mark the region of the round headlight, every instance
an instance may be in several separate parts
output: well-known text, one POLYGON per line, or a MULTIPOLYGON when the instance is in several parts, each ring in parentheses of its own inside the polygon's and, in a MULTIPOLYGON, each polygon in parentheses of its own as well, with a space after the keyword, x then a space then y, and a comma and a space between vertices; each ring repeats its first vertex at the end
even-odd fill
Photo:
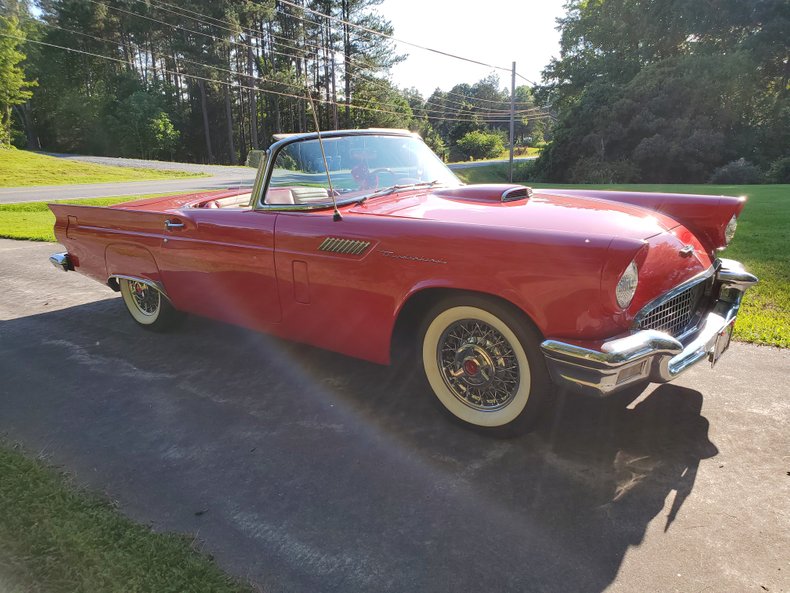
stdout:
POLYGON ((726 226, 724 234, 725 238, 725 245, 728 245, 732 240, 736 231, 737 225, 737 219, 734 214, 726 226))
POLYGON ((638 280, 638 270, 636 264, 632 261, 623 274, 617 284, 616 289, 616 297, 617 303, 622 309, 626 309, 630 304, 636 291, 638 280))

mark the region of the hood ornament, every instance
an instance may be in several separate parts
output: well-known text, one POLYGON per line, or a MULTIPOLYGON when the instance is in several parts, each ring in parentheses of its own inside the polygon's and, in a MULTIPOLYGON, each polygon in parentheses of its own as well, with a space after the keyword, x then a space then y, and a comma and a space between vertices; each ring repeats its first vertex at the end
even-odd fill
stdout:
POLYGON ((695 250, 693 245, 685 245, 679 250, 679 254, 683 257, 687 257, 691 256, 694 252, 695 250))

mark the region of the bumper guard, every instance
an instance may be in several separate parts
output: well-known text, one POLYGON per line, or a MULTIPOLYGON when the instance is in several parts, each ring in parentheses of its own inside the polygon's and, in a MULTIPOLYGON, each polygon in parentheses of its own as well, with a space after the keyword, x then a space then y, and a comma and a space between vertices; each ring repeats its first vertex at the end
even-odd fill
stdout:
POLYGON ((585 343, 568 343, 549 339, 540 344, 552 379, 559 386, 595 396, 605 396, 638 382, 647 380, 659 383, 668 382, 696 363, 706 358, 714 363, 727 347, 744 292, 759 281, 755 276, 747 272, 739 262, 721 258, 716 274, 719 295, 713 306, 694 331, 680 339, 656 330, 638 330, 609 340, 585 343))
POLYGON ((49 259, 53 266, 64 271, 73 271, 74 269, 73 265, 69 256, 67 252, 52 254, 49 259))

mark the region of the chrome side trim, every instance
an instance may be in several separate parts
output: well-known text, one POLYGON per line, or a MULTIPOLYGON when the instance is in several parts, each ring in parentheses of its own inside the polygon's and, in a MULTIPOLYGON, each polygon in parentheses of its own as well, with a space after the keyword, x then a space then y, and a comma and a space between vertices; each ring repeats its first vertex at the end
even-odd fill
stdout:
POLYGON ((49 258, 50 263, 57 268, 63 271, 73 271, 74 269, 73 265, 69 256, 67 252, 62 252, 51 255, 49 258))
MULTIPOLYGON (((327 210, 332 210, 333 206, 331 198, 327 197, 328 202, 323 202, 300 204, 270 204, 260 203, 256 210, 275 211, 304 211, 327 210)), ((336 200, 337 206, 344 206, 361 201, 361 197, 355 197, 342 200, 336 200)))
MULTIPOLYGON (((746 271, 740 263, 730 260, 720 260, 715 263, 716 279, 713 289, 719 291, 718 298, 696 329, 679 338, 654 330, 634 330, 629 334, 608 340, 584 343, 567 343, 556 340, 545 340, 541 345, 550 375, 555 384, 583 393, 604 396, 641 381, 668 382, 704 358, 713 361, 723 336, 731 331, 736 319, 744 291, 757 282, 757 278, 746 271)), ((704 278, 697 277, 677 288, 684 290, 698 282, 706 280, 709 274, 706 270, 704 278)))
POLYGON ((161 282, 139 277, 117 274, 108 276, 107 285, 117 292, 119 288, 117 281, 121 279, 143 283, 155 289, 169 300, 169 298, 161 282))

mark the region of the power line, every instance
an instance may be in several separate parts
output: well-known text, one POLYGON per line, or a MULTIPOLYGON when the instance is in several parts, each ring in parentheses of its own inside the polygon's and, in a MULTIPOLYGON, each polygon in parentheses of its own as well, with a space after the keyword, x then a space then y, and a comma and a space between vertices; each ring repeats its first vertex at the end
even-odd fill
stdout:
MULTIPOLYGON (((205 64, 187 58, 179 57, 183 62, 241 77, 302 90, 304 86, 300 84, 252 75, 215 65, 205 64)), ((466 118, 446 118, 444 112, 437 116, 432 110, 425 110, 429 119, 442 119, 448 121, 468 122, 481 121, 488 123, 501 123, 505 120, 499 118, 502 114, 490 112, 483 114, 478 120, 466 118)), ((44 23, 44 25, 53 28, 72 34, 78 35, 115 46, 119 46, 129 49, 136 49, 124 43, 73 30, 51 23, 44 23)), ((398 105, 384 102, 380 104, 398 109, 398 105)), ((405 115, 402 112, 379 110, 386 113, 405 115)), ((128 60, 119 60, 123 63, 129 65, 128 60)), ((339 106, 339 102, 328 102, 339 106)), ((182 71, 179 75, 187 75, 182 71)), ((416 117, 413 111, 411 116, 416 117)))
MULTIPOLYGON (((226 25, 232 25, 232 23, 202 14, 195 11, 179 7, 160 0, 156 1, 150 0, 136 0, 143 4, 156 6, 161 10, 168 12, 177 16, 185 16, 199 23, 211 26, 216 26, 235 34, 238 30, 226 25), (201 17, 188 16, 178 12, 164 8, 160 5, 170 6, 201 17), (221 24, 213 24, 201 19, 208 19, 221 24)), ((292 45, 292 41, 279 35, 269 32, 269 36, 280 41, 288 49, 304 53, 298 57, 306 58, 310 55, 297 45, 292 45)), ((462 97, 466 100, 485 102, 499 104, 507 103, 507 100, 499 101, 481 98, 470 98, 459 93, 455 93, 447 90, 446 94, 462 97)), ((258 33, 252 29, 239 25, 238 29, 247 31, 249 36, 263 42, 264 40, 258 33)), ((303 43, 320 51, 316 51, 314 55, 318 56, 326 47, 311 43, 304 39, 303 43)), ((374 81, 379 82, 375 77, 368 78, 351 72, 345 73, 353 78, 359 78, 370 82, 374 81)), ((289 13, 283 13, 288 16, 298 19, 313 25, 320 25, 320 23, 310 21, 289 13)), ((459 111, 468 107, 456 101, 449 101, 458 107, 459 111)), ((270 48, 270 52, 291 57, 295 57, 275 50, 270 48)), ((443 108, 445 107, 429 100, 425 100, 426 105, 432 104, 443 108)), ((349 58, 349 61, 356 63, 362 63, 359 59, 349 58)), ((523 111, 531 111, 540 108, 530 107, 523 111)), ((251 46, 238 42, 230 42, 247 47, 251 46)), ((529 105, 529 103, 523 102, 517 102, 516 105, 529 105)), ((370 68, 370 66, 363 63, 363 68, 370 68)), ((498 110, 509 114, 510 110, 498 110)), ((384 88, 383 81, 379 83, 384 88)), ((332 34, 331 27, 328 33, 332 34)), ((334 46, 332 50, 334 53, 334 46)))
MULTIPOLYGON (((506 68, 490 64, 469 58, 464 57, 447 52, 400 39, 395 37, 358 24, 347 21, 335 16, 326 14, 294 3, 287 0, 279 0, 280 3, 294 7, 304 11, 337 21, 343 24, 356 29, 362 30, 371 34, 426 51, 452 58, 498 70, 510 72, 511 68, 506 68)), ((278 7, 274 9, 282 12, 278 7)))
MULTIPOLYGON (((166 68, 160 68, 160 71, 179 76, 219 84, 226 86, 259 92, 265 94, 269 94, 306 101, 306 96, 247 86, 233 82, 228 82, 188 73, 172 71, 166 68)), ((26 42, 50 47, 106 60, 122 64, 129 65, 129 61, 79 49, 8 34, 0 33, 0 36, 26 42)), ((403 116, 408 114, 351 104, 348 106, 353 109, 403 116)), ((317 103, 343 105, 336 102, 317 99, 317 103)), ((433 118, 451 121, 475 121, 473 120, 463 120, 452 118, 433 118)))
MULTIPOLYGON (((106 5, 96 0, 89 0, 95 4, 105 6, 129 15, 139 17, 172 28, 204 36, 213 40, 252 49, 257 49, 245 43, 226 40, 206 32, 193 30, 152 17, 106 5)), ((463 121, 467 122, 482 121, 486 123, 503 123, 503 120, 497 119, 499 115, 505 116, 506 110, 501 110, 497 112, 490 111, 478 119, 460 118, 461 112, 466 106, 458 108, 455 114, 449 114, 453 117, 445 117, 446 113, 442 110, 440 115, 436 115, 437 109, 424 109, 429 118, 446 121, 463 121)), ((234 75, 297 88, 301 90, 302 86, 288 82, 269 79, 262 77, 234 71, 214 65, 206 64, 182 57, 182 61, 199 66, 229 73, 234 75)), ((88 37, 104 42, 119 45, 118 42, 101 38, 85 33, 67 29, 58 25, 44 22, 46 25, 64 30, 71 33, 88 37)), ((268 51, 293 59, 305 56, 296 56, 271 49, 268 51)), ((353 77, 370 82, 374 82, 384 86, 383 82, 376 79, 366 78, 357 75, 353 77)), ((382 102, 383 105, 397 109, 400 106, 390 103, 382 102)), ((518 112, 524 115, 538 109, 532 108, 518 112)), ((385 112, 395 114, 401 112, 381 110, 385 112)), ((425 104, 437 104, 426 100, 425 104)), ((321 101, 323 103, 327 103, 326 99, 321 101)), ((329 102, 338 105, 336 101, 329 102)), ((264 41, 259 37, 255 37, 261 41, 264 41)), ((121 43, 122 47, 128 47, 121 43)))

